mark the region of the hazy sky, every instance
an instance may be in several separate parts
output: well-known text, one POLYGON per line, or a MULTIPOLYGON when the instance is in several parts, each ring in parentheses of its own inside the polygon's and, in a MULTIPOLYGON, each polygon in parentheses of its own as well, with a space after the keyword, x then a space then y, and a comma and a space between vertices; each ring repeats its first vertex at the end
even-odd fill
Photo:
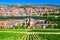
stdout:
POLYGON ((60 5, 60 0, 0 0, 0 4, 55 4, 60 5))

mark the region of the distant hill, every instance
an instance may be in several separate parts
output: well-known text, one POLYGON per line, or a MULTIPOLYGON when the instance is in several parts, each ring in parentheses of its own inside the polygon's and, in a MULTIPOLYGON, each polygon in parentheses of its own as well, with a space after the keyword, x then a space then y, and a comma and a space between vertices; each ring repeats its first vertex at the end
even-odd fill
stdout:
POLYGON ((60 5, 56 5, 50 4, 0 4, 0 6, 8 6, 11 7, 16 6, 20 7, 18 6, 23 7, 40 7, 51 6, 60 8, 60 5))

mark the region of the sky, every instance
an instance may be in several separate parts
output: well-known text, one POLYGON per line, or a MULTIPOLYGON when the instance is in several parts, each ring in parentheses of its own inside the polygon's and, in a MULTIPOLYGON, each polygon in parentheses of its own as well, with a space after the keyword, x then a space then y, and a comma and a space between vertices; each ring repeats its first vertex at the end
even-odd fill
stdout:
POLYGON ((60 0, 0 0, 0 4, 49 4, 60 5, 60 0))

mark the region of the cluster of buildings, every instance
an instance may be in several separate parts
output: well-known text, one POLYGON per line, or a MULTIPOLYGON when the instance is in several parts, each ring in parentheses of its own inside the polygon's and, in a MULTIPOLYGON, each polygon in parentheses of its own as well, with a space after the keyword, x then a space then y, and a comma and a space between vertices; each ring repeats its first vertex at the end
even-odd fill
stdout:
MULTIPOLYGON (((4 21, 0 21, 0 28, 10 28, 17 27, 19 25, 21 25, 26 28, 45 28, 49 26, 50 25, 53 29, 55 25, 56 27, 57 24, 55 22, 42 20, 35 20, 31 18, 26 18, 28 19, 20 20, 10 20, 4 21)), ((21 26, 19 26, 19 27, 20 27, 21 26)))
POLYGON ((1 6, 0 7, 0 15, 7 16, 13 16, 11 15, 18 16, 24 16, 33 15, 37 15, 50 14, 58 14, 60 10, 57 9, 59 8, 52 6, 46 6, 38 8, 39 7, 28 7, 22 8, 14 6, 13 7, 1 6))
POLYGON ((0 28, 11 28, 16 26, 20 24, 21 23, 20 20, 9 20, 5 21, 0 21, 0 28))
POLYGON ((42 20, 36 20, 30 18, 26 19, 25 23, 24 21, 25 25, 24 24, 25 28, 45 28, 49 26, 52 28, 53 28, 57 25, 54 21, 50 21, 42 20))

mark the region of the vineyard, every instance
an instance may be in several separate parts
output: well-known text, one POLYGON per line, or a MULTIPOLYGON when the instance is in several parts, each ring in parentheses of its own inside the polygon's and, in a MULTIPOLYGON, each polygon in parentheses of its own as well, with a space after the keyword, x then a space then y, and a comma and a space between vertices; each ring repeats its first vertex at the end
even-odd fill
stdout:
POLYGON ((60 34, 23 34, 11 33, 0 33, 1 37, 0 35, 0 40, 59 40, 60 38, 60 34), (4 34, 5 34, 5 35, 4 36, 4 34), (3 36, 2 37, 2 35, 3 35, 3 36))
POLYGON ((60 38, 60 29, 0 29, 0 40, 59 40, 60 38))

